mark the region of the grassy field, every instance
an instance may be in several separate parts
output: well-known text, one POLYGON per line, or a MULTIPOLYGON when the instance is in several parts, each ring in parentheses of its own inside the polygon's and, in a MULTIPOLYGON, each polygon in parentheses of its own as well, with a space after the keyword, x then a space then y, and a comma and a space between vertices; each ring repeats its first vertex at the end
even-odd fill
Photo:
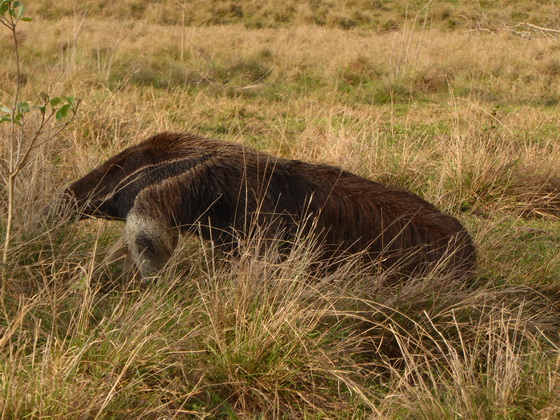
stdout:
MULTIPOLYGON (((66 129, 50 140, 50 130, 38 141, 14 185, 14 232, 3 274, 0 319, 0 410, 2 418, 111 419, 255 418, 356 419, 383 418, 554 419, 560 416, 560 93, 560 10, 553 1, 294 1, 68 1, 25 1, 31 21, 18 24, 21 99, 40 104, 42 95, 72 95, 82 100, 76 117, 66 129), (64 187, 124 147, 163 130, 184 131, 245 144, 285 157, 337 165, 373 180, 406 187, 461 220, 477 242, 479 265, 475 283, 467 288, 434 275, 387 286, 383 274, 362 273, 350 263, 324 278, 310 278, 308 239, 302 238, 284 262, 261 250, 259 240, 244 244, 240 259, 230 259, 195 238, 186 238, 157 283, 146 286, 102 263, 123 225, 93 220, 70 224, 58 223, 44 210, 64 187)), ((10 30, 0 27, 0 103, 12 107, 17 83, 16 57, 10 30)), ((5 165, 0 189, 1 233, 5 234, 8 196, 5 165)), ((27 115, 20 142, 25 148, 40 120, 38 111, 27 115)), ((12 128, 8 122, 0 124, 0 154, 7 162, 12 128)))

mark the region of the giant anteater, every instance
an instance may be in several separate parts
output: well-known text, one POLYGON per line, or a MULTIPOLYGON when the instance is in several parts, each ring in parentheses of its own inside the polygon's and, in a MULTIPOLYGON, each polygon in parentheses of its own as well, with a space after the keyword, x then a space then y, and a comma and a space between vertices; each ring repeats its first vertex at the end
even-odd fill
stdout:
POLYGON ((190 134, 160 133, 126 149, 72 184, 66 191, 81 215, 125 221, 124 239, 130 253, 142 276, 152 276, 164 265, 176 247, 180 232, 199 232, 203 238, 229 250, 234 250, 240 238, 247 237, 255 225, 264 229, 265 234, 279 237, 288 244, 298 232, 313 233, 318 253, 326 265, 344 255, 360 252, 371 265, 385 269, 397 265, 405 273, 422 273, 437 266, 453 276, 463 276, 473 272, 475 261, 475 249, 471 238, 459 221, 435 208, 432 204, 405 190, 376 183, 335 167, 279 158, 241 145, 203 138, 190 134))

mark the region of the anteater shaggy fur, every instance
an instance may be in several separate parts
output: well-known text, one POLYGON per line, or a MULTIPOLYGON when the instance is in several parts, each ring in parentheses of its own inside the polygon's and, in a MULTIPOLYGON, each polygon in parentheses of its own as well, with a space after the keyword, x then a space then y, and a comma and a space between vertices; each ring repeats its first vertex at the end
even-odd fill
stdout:
POLYGON ((360 253, 368 265, 383 269, 398 266, 401 273, 421 273, 436 267, 455 277, 472 274, 475 263, 475 249, 471 238, 460 222, 417 196, 400 188, 379 184, 335 167, 279 158, 241 145, 199 137, 191 134, 163 133, 153 136, 136 145, 127 148, 69 186, 66 193, 82 216, 86 216, 125 221, 124 241, 142 277, 153 276, 171 256, 181 232, 197 233, 221 247, 234 252, 240 240, 256 230, 289 244, 298 233, 313 234, 320 260, 326 265, 349 254, 360 253))

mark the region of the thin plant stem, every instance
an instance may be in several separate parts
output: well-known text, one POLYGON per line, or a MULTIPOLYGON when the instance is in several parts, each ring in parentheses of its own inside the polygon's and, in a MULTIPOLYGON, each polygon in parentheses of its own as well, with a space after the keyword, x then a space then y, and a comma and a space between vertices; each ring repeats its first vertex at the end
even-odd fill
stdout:
POLYGON ((2 254, 2 272, 0 290, 2 297, 4 296, 6 279, 6 268, 8 261, 9 252, 12 234, 14 205, 14 189, 15 179, 18 172, 14 154, 14 150, 16 141, 16 123, 14 119, 16 114, 21 81, 19 46, 16 30, 16 24, 10 16, 10 22, 4 23, 11 31, 14 44, 14 49, 16 61, 16 83, 12 113, 12 122, 11 133, 9 142, 8 171, 8 204, 5 236, 2 254))

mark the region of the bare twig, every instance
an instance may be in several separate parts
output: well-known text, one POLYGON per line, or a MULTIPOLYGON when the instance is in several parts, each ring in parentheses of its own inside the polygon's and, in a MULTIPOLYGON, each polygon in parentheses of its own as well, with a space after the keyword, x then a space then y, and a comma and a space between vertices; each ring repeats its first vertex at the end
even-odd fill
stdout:
POLYGON ((560 29, 542 27, 528 22, 524 22, 507 28, 508 30, 517 35, 528 39, 532 39, 534 35, 538 34, 547 38, 551 38, 555 39, 560 37, 560 29), (517 30, 521 28, 523 30, 517 30))
MULTIPOLYGON (((2 255, 2 264, 1 293, 3 299, 6 276, 5 270, 8 260, 8 254, 11 240, 13 224, 14 202, 14 186, 16 174, 14 174, 15 162, 14 150, 16 139, 16 124, 12 120, 11 132, 8 149, 8 176, 7 180, 8 194, 7 198, 8 204, 5 236, 2 255)), ((19 44, 16 29, 16 22, 12 15, 8 14, 6 19, 0 22, 11 31, 14 44, 14 49, 16 61, 16 84, 12 112, 12 116, 15 117, 19 98, 19 94, 21 82, 21 77, 19 53, 19 44)))
POLYGON ((542 32, 551 33, 560 34, 560 30, 558 29, 554 29, 541 27, 530 23, 526 23, 522 24, 525 25, 531 28, 538 30, 542 32))
POLYGON ((205 61, 207 66, 207 74, 203 74, 200 71, 202 80, 208 82, 213 82, 215 83, 214 79, 216 74, 215 66, 210 57, 204 49, 200 48, 189 42, 192 48, 196 50, 205 61))

